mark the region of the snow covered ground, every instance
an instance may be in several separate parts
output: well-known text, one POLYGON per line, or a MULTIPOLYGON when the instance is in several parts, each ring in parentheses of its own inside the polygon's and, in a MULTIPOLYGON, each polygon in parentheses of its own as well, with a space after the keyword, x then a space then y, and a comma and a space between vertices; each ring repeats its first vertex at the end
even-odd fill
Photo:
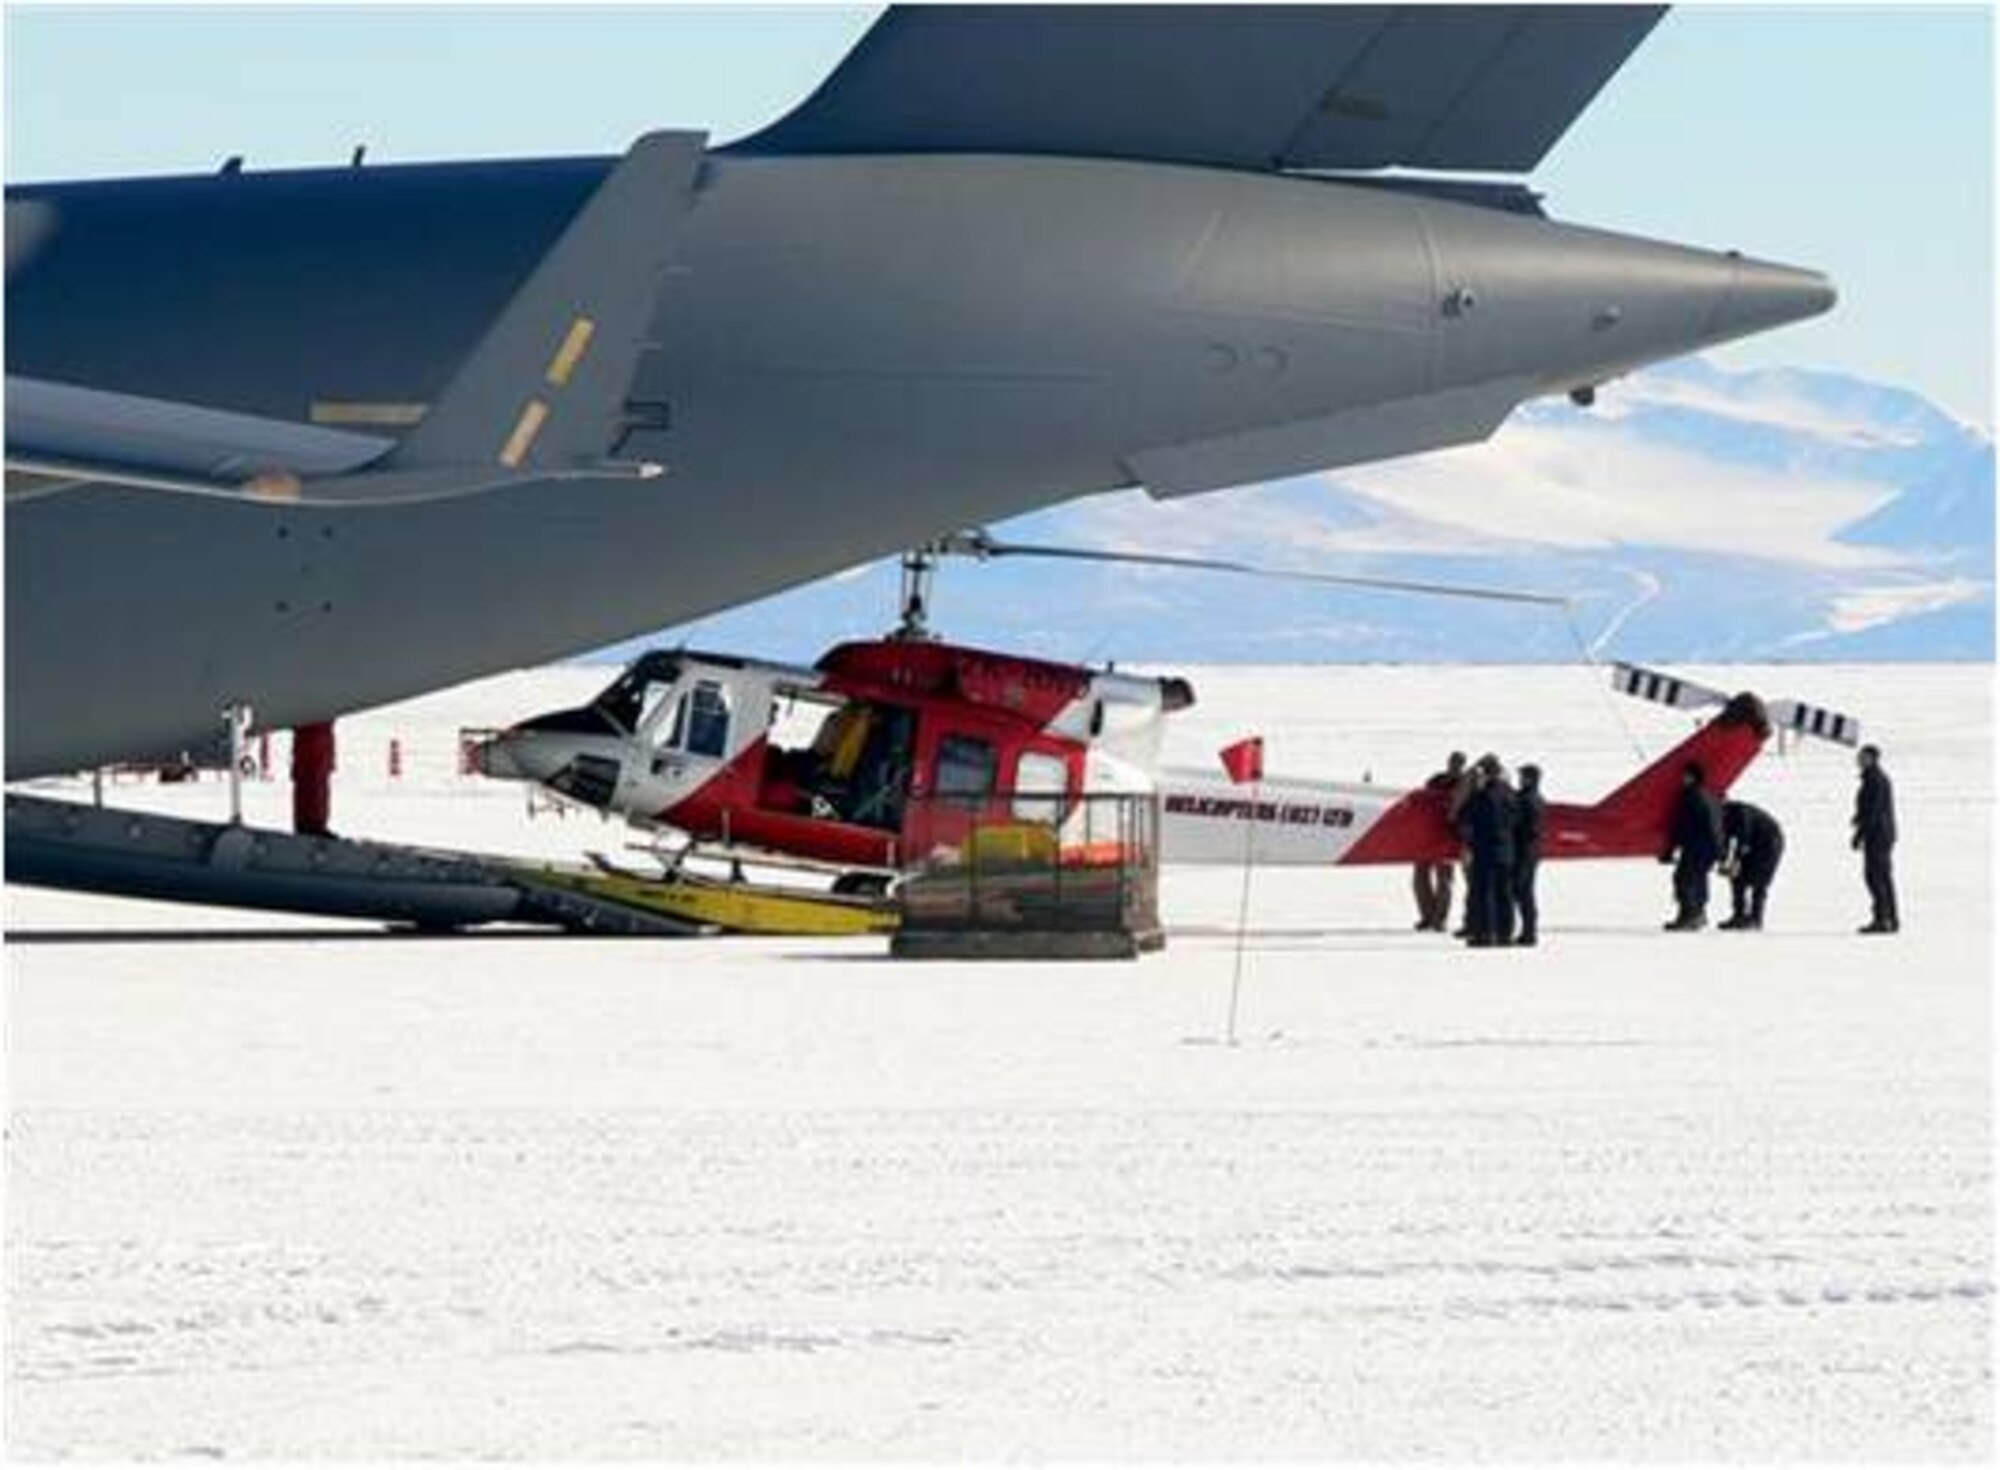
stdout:
MULTIPOLYGON (((353 925, 8 892, 7 1440, 23 1456, 1338 1457, 1986 1457, 1990 1452, 1990 668, 1712 670, 1713 682, 1815 699, 1861 716, 1898 782, 1907 932, 1892 941, 1854 938, 1865 900, 1843 830, 1853 771, 1831 747, 1766 757, 1740 789, 1784 818, 1792 841, 1763 936, 1664 936, 1665 873, 1645 863, 1547 871, 1545 949, 1474 953, 1410 931, 1403 873, 1258 875, 1238 1048, 1217 1045, 1231 976, 1234 875, 1169 874, 1170 951, 1132 966, 894 965, 879 943, 390 938, 353 925)), ((1202 701, 1175 730, 1171 758, 1203 761, 1226 739, 1263 728, 1275 771, 1421 779, 1450 743, 1543 763, 1552 795, 1593 795, 1635 763, 1630 740, 1579 669, 1194 670, 1202 701)), ((570 701, 607 675, 569 670, 503 679, 345 724, 337 815, 344 830, 526 852, 616 848, 622 833, 588 818, 526 820, 520 794, 450 777, 451 731, 570 701), (405 741, 405 777, 385 777, 389 735, 405 741)), ((217 812, 212 786, 114 788, 114 800, 217 812)), ((1657 752, 1687 717, 1627 704, 1631 735, 1657 752)), ((277 789, 257 790, 252 815, 282 810, 277 789)))

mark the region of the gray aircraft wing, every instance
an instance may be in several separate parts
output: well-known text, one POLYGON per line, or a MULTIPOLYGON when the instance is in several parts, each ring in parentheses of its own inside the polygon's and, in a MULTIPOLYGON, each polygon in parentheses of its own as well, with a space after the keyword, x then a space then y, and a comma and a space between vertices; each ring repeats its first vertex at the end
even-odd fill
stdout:
POLYGON ((261 476, 312 477, 352 473, 383 457, 395 442, 381 437, 206 408, 202 406, 8 375, 5 381, 6 458, 9 499, 99 479, 196 493, 253 494, 261 476))
POLYGON ((651 477, 660 467, 616 460, 630 389, 680 224, 692 202, 706 140, 701 133, 659 132, 639 138, 528 277, 423 419, 401 440, 309 423, 257 417, 192 404, 8 376, 5 399, 7 499, 13 501, 104 483, 156 490, 292 503, 375 505, 464 495, 536 479, 651 477))
POLYGON ((794 111, 732 150, 788 154, 991 152, 1115 157, 1264 170, 1375 170, 1389 168, 1517 173, 1532 170, 1665 13, 1657 5, 965 6, 895 6, 872 27, 828 79, 794 111))
POLYGON ((1154 498, 1171 499, 1384 459, 1428 449, 1481 442, 1491 436, 1521 402, 1539 392, 1540 385, 1530 377, 1515 377, 1379 404, 1354 407, 1328 416, 1252 428, 1218 438, 1148 447, 1126 457, 1127 468, 1154 498))
MULTIPOLYGON (((240 414, 186 402, 139 396, 9 375, 6 379, 6 501, 10 504, 103 484, 153 491, 283 504, 380 505, 467 495, 532 479, 561 478, 583 473, 581 469, 532 471, 470 460, 401 470, 392 463, 398 440, 309 423, 240 414)), ((593 466, 590 473, 635 474, 637 469, 593 466)))

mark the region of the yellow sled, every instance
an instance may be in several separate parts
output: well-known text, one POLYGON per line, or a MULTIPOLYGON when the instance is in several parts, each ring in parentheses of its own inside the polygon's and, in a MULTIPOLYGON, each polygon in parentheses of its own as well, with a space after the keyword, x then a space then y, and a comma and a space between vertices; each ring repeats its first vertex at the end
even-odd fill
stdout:
POLYGON ((894 933, 898 923, 896 911, 887 899, 833 894, 814 890, 725 881, 681 872, 657 879, 615 870, 537 868, 531 873, 534 881, 717 932, 774 936, 835 937, 894 933))

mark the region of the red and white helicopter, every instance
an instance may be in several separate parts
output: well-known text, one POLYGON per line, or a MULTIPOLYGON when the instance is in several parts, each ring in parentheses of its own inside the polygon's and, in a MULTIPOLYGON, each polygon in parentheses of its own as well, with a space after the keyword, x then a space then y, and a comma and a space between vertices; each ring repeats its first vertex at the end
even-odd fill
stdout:
MULTIPOLYGON (((1159 794, 1162 862, 1241 865, 1254 820, 1256 862, 1269 866, 1407 864, 1453 860, 1461 850, 1442 791, 1268 776, 1248 790, 1224 772, 1166 767, 1159 761, 1166 721, 1196 699, 1186 679, 1112 672, 954 645, 930 637, 923 618, 937 554, 1065 556, 1291 577, 1340 585, 1561 605, 1545 594, 1259 569, 1237 563, 1010 545, 968 532, 905 558, 903 625, 892 636, 837 645, 810 668, 679 649, 647 651, 589 704, 524 720, 477 746, 473 763, 489 777, 538 783, 568 799, 710 848, 780 856, 842 870, 852 888, 921 866, 933 852, 962 843, 971 827, 1014 821, 1053 825, 1064 848, 1088 844, 1086 794, 1159 794)), ((1545 858, 1655 858, 1664 847, 1686 762, 1700 761, 1716 794, 1726 793, 1778 727, 1854 746, 1860 729, 1853 719, 1791 700, 1772 705, 1620 663, 1613 671, 1619 691, 1687 710, 1718 710, 1690 736, 1594 804, 1547 804, 1545 858)))

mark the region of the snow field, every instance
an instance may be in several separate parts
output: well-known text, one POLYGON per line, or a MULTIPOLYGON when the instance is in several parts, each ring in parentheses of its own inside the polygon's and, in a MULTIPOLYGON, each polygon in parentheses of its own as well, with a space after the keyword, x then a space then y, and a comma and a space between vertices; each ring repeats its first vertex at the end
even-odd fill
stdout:
MULTIPOLYGON (((1239 1047, 1218 1045, 1234 953, 1235 873, 1170 872, 1168 954, 1134 965, 894 965, 876 941, 580 941, 520 936, 408 941, 331 923, 9 891, 8 1443, 17 1455, 1303 1457, 1498 1456, 1985 1458, 1990 1451, 1990 670, 1792 668, 1685 672, 1853 711, 1882 743, 1899 791, 1906 934, 1867 942, 1858 862, 1843 842, 1852 763, 1826 746, 1763 761, 1740 788, 1786 821, 1790 843, 1765 935, 1662 936, 1667 874, 1644 863, 1544 869, 1545 949, 1476 954, 1410 931, 1406 873, 1257 874, 1239 1047)), ((1453 744, 1542 763, 1552 796, 1607 790, 1637 758, 1579 669, 1196 670, 1201 702, 1176 729, 1168 757, 1188 762, 1261 728, 1276 772, 1414 782, 1453 744)), ((509 851, 616 848, 620 831, 587 818, 524 820, 519 792, 347 770, 335 800, 344 830, 509 851)), ((566 701, 595 678, 558 670, 354 720, 349 748, 394 725, 419 745, 566 701)), ((1628 703, 1631 730, 1657 754, 1687 717, 1628 703)), ((212 787, 120 789, 119 801, 220 808, 212 787)))

